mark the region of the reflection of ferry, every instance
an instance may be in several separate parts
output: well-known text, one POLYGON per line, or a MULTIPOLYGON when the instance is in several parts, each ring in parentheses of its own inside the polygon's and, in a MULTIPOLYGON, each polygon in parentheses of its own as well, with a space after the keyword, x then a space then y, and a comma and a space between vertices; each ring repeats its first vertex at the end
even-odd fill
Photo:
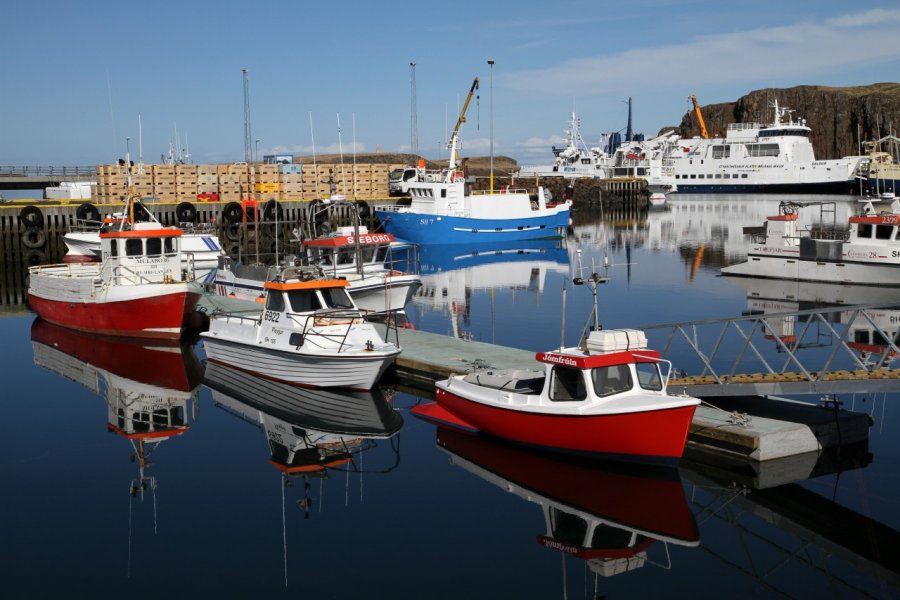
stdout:
POLYGON ((389 438, 399 431, 403 422, 402 416, 388 404, 377 389, 367 392, 302 388, 260 378, 239 370, 215 363, 208 363, 204 383, 213 390, 213 401, 221 407, 262 428, 265 432, 270 446, 271 464, 286 475, 302 475, 321 472, 351 462, 353 453, 371 447, 373 440, 389 438))
POLYGON ((437 431, 437 444, 450 454, 452 463, 505 490, 540 506, 543 512, 547 531, 536 539, 542 546, 585 560, 594 574, 605 577, 642 567, 648 560, 648 549, 657 541, 687 546, 699 545, 699 534, 694 517, 688 506, 677 469, 577 460, 544 454, 440 426, 437 431))
POLYGON ((162 442, 186 433, 195 419, 198 407, 197 390, 202 380, 203 368, 190 345, 156 342, 152 346, 145 340, 92 336, 36 319, 32 326, 31 336, 35 364, 73 381, 100 395, 104 387, 108 409, 107 429, 130 441, 139 470, 139 478, 131 482, 132 495, 144 492, 148 484, 155 491, 156 482, 154 477, 147 476, 145 470, 150 464, 150 455, 162 442))
POLYGON ((548 273, 568 274, 569 257, 566 248, 557 240, 534 240, 534 241, 493 244, 473 244, 464 248, 458 245, 426 245, 419 248, 419 255, 422 286, 413 298, 414 305, 429 307, 459 315, 466 313, 470 294, 473 289, 506 289, 519 290, 540 294, 543 290, 548 273))

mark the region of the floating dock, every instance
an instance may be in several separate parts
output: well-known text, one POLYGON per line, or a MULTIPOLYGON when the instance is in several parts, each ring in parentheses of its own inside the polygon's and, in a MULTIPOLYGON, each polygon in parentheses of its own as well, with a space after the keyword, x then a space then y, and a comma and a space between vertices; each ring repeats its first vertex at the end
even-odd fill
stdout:
MULTIPOLYGON (((689 435, 687 452, 716 453, 741 461, 760 462, 813 453, 832 447, 867 442, 870 417, 865 414, 797 402, 760 397, 717 398, 714 406, 705 403, 697 408, 689 435)), ((533 352, 480 342, 467 341, 437 334, 401 328, 398 335, 402 351, 395 364, 394 373, 399 381, 424 390, 433 391, 433 382, 455 374, 462 374, 479 367, 508 368, 541 368, 533 352)))

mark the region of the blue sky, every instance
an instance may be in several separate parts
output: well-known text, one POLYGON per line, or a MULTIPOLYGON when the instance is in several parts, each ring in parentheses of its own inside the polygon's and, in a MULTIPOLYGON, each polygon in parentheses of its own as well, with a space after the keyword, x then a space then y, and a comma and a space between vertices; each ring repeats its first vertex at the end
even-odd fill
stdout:
POLYGON ((510 155, 524 163, 549 161, 551 144, 561 144, 571 111, 578 111, 586 143, 595 146, 601 133, 625 128, 628 96, 633 98, 634 130, 654 136, 661 127, 677 124, 690 107, 687 97, 695 93, 702 104, 730 101, 754 89, 800 85, 852 86, 895 80, 900 69, 900 8, 895 1, 761 1, 739 3, 699 0, 557 1, 411 2, 380 1, 306 2, 159 1, 143 3, 92 1, 6 0, 0 25, 0 165, 94 165, 123 157, 128 136, 133 159, 141 152, 146 162, 157 162, 177 136, 195 163, 224 162, 244 159, 243 68, 249 70, 252 140, 261 155, 275 152, 312 153, 338 152, 406 151, 410 150, 410 61, 415 61, 419 153, 437 159, 474 77, 481 78, 480 99, 471 105, 462 131, 463 155, 487 155, 490 143, 490 100, 493 96, 494 153, 510 155))

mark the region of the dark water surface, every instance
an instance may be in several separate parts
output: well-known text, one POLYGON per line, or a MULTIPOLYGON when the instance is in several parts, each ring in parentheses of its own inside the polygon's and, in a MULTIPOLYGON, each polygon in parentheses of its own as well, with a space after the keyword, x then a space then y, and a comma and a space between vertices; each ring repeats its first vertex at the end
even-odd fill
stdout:
MULTIPOLYGON (((147 348, 75 334, 37 322, 32 313, 14 311, 0 321, 4 343, 0 470, 0 561, 6 598, 105 597, 505 598, 770 597, 892 598, 900 596, 900 472, 900 449, 893 423, 897 392, 843 395, 844 406, 873 416, 868 445, 767 466, 724 468, 685 459, 679 469, 647 469, 603 463, 570 461, 436 428, 408 414, 426 396, 394 383, 367 394, 301 393, 220 368, 203 373, 203 348, 147 348), (135 429, 133 415, 152 421, 135 429)), ((591 307, 590 290, 570 284, 570 269, 609 259, 611 281, 600 289, 601 320, 606 327, 634 327, 736 315, 758 307, 760 292, 717 277, 719 267, 743 259, 743 225, 758 225, 777 208, 777 198, 732 197, 708 198, 682 195, 671 201, 669 211, 644 213, 581 211, 563 249, 541 243, 518 253, 488 251, 476 257, 444 249, 423 255, 425 285, 407 312, 417 329, 537 351, 559 346, 563 291, 566 283, 566 344, 575 343, 591 307)), ((696 359, 679 350, 668 356, 678 368, 694 369, 696 359)), ((651 345, 659 346, 663 333, 650 330, 651 345)), ((812 357, 832 352, 824 347, 807 349, 812 357)))

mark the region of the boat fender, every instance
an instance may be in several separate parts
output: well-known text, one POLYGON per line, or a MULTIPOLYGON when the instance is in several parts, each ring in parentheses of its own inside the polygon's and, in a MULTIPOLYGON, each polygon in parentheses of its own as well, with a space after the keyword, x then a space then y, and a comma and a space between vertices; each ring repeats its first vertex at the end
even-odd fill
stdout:
MULTIPOLYGON (((38 249, 31 249, 25 254, 24 259, 25 263, 31 266, 36 266, 44 263, 46 256, 42 250, 38 249)), ((28 287, 26 284, 26 288, 28 287)))
POLYGON ((176 208, 176 216, 179 223, 195 223, 197 215, 196 207, 190 202, 185 201, 178 204, 176 208))
POLYGON ((227 240, 236 242, 240 240, 242 235, 241 225, 237 223, 232 223, 225 226, 224 234, 227 240))
POLYGON ((264 206, 263 213, 266 221, 271 221, 283 221, 284 217, 283 214, 283 210, 279 202, 274 198, 267 201, 264 206))
POLYGON ((46 243, 46 237, 45 233, 42 229, 35 227, 28 227, 22 236, 22 242, 25 247, 31 249, 37 249, 43 247, 46 243))
POLYGON ((79 205, 76 210, 76 217, 78 220, 95 221, 100 221, 100 214, 98 209, 92 204, 88 202, 86 202, 79 205))
POLYGON ((241 221, 243 209, 240 203, 236 202, 230 202, 222 209, 222 219, 227 223, 235 223, 241 221))
POLYGON ((237 258, 241 253, 241 245, 237 242, 233 242, 235 243, 229 244, 227 253, 229 257, 233 258, 237 258))
POLYGON ((20 221, 27 227, 38 227, 42 228, 44 224, 43 214, 39 208, 32 205, 23 207, 19 214, 20 221))
POLYGON ((353 203, 355 203, 358 209, 358 214, 361 219, 368 219, 371 215, 371 210, 370 206, 366 201, 362 200, 357 200, 353 203))

